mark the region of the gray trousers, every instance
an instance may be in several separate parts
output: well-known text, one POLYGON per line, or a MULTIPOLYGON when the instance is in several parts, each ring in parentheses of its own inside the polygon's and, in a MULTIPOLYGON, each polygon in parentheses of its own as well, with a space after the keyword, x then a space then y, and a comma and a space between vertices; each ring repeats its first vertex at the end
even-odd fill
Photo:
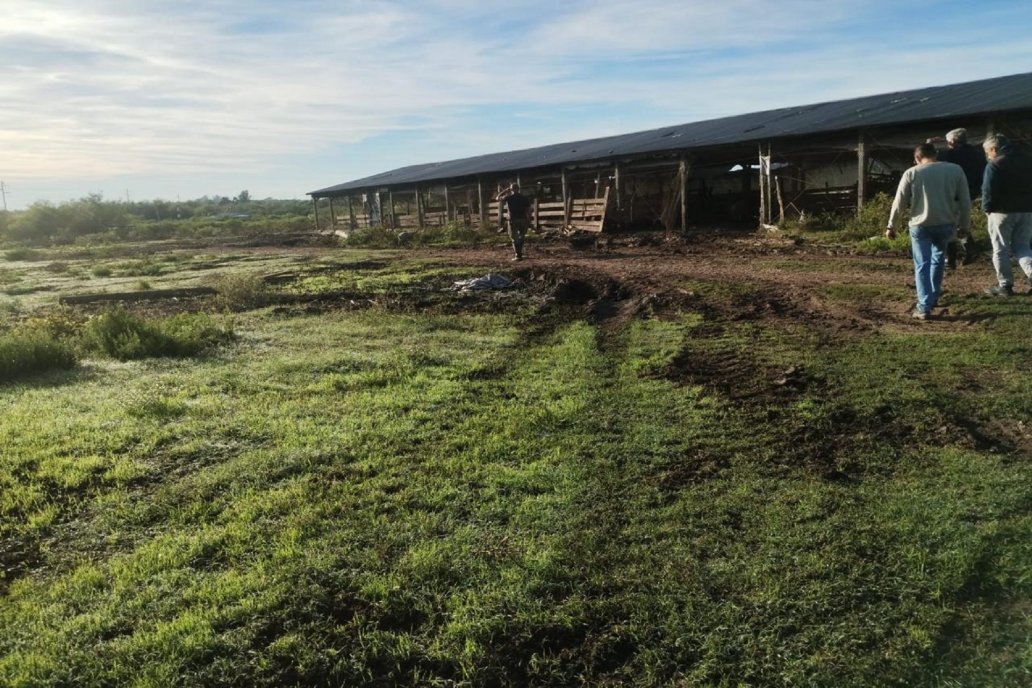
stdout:
POLYGON ((1011 254, 1015 257, 1026 276, 1032 277, 1032 248, 1029 243, 1032 239, 1032 212, 1006 213, 994 213, 987 215, 988 229, 993 251, 992 258, 999 285, 1005 287, 1013 287, 1013 276, 1011 264, 1011 254))

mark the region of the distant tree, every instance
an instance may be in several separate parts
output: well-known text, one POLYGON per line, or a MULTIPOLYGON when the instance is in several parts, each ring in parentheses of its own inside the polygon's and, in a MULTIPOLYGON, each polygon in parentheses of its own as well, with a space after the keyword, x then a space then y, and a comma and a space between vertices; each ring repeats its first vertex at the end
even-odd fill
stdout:
POLYGON ((248 190, 244 189, 239 193, 235 199, 236 202, 241 203, 245 203, 250 202, 251 198, 248 190))

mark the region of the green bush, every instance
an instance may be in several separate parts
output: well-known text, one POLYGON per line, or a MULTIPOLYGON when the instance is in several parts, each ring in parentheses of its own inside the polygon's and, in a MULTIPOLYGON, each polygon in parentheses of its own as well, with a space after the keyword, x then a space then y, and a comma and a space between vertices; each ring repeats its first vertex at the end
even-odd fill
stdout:
POLYGON ((103 278, 110 277, 113 273, 112 268, 106 265, 97 265, 92 268, 91 272, 94 277, 103 278))
POLYGON ((218 293, 217 302, 220 307, 232 311, 242 311, 261 307, 268 304, 271 300, 272 296, 268 286, 260 275, 251 273, 235 273, 218 277, 214 283, 214 287, 218 293))
POLYGON ((4 258, 9 261, 31 261, 41 259, 41 256, 39 252, 33 249, 25 247, 21 247, 4 251, 4 258))
POLYGON ((373 227, 356 230, 350 233, 344 241, 345 245, 353 247, 378 248, 394 248, 400 246, 467 245, 476 245, 495 235, 493 233, 477 227, 468 227, 464 225, 452 223, 444 226, 425 227, 421 230, 412 229, 395 231, 385 227, 373 227))
POLYGON ((88 349, 121 360, 128 360, 160 356, 183 357, 197 355, 215 346, 231 341, 235 337, 231 327, 220 327, 211 316, 204 314, 183 314, 164 319, 149 319, 134 315, 119 307, 90 319, 84 328, 83 340, 88 349))
POLYGON ((42 328, 27 328, 0 334, 0 383, 54 369, 70 369, 76 365, 77 359, 73 346, 66 340, 42 328))

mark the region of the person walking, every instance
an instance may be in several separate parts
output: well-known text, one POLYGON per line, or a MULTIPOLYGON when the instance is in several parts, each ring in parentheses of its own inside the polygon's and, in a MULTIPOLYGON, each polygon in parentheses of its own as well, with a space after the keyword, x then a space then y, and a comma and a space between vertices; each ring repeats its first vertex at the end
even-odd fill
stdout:
POLYGON ((983 147, 988 163, 985 168, 982 189, 982 209, 987 215, 987 224, 993 252, 992 257, 998 283, 985 290, 986 294, 993 296, 1012 296, 1013 290, 1012 255, 1016 258, 1032 290, 1032 201, 1032 159, 1013 147, 1007 137, 1001 134, 994 134, 985 139, 983 147))
POLYGON ((909 225, 917 298, 911 317, 927 321, 941 294, 945 253, 948 242, 956 235, 958 228, 963 234, 970 230, 970 196, 963 170, 956 164, 937 161, 937 148, 927 141, 914 149, 915 165, 904 172, 897 189, 885 233, 888 239, 896 238, 895 227, 903 213, 909 209, 910 213, 909 225))
POLYGON ((505 203, 508 215, 509 234, 514 252, 513 261, 523 261, 523 250, 525 238, 530 222, 529 215, 531 208, 531 201, 521 194, 517 185, 513 184, 499 194, 499 199, 505 203))
MULTIPOLYGON (((968 143, 967 131, 963 128, 957 128, 948 132, 945 136, 946 149, 941 152, 938 159, 942 162, 949 162, 959 165, 964 172, 968 187, 970 200, 973 202, 980 196, 986 161, 983 151, 977 146, 968 143)), ((958 263, 958 256, 962 251, 965 265, 972 257, 970 237, 958 232, 958 237, 949 243, 947 249, 947 268, 956 270, 958 263)))

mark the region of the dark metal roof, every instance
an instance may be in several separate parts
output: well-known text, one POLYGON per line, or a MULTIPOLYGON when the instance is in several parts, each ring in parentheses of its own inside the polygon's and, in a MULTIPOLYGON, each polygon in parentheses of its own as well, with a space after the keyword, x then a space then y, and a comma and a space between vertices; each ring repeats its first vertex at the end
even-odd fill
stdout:
POLYGON ((977 81, 771 110, 660 128, 652 130, 404 167, 311 192, 312 197, 330 196, 353 190, 411 184, 609 159, 631 155, 683 151, 708 147, 870 127, 939 120, 952 120, 973 115, 1032 109, 1032 72, 977 81))

